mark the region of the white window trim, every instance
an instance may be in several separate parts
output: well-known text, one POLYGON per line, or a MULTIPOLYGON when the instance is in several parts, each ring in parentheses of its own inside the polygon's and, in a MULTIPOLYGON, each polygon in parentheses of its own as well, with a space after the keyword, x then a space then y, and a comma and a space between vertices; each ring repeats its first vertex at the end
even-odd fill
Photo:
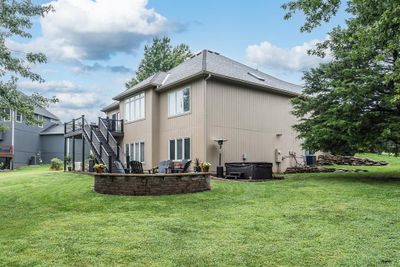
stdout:
POLYGON ((143 141, 135 141, 137 142, 130 143, 126 143, 125 146, 125 150, 126 156, 129 155, 130 161, 135 160, 135 161, 139 161, 143 164, 145 164, 145 142, 143 141), (141 151, 140 147, 140 145, 142 142, 144 147, 143 151, 144 155, 143 156, 143 161, 137 160, 134 158, 136 150, 136 144, 139 143, 139 160, 142 156, 140 152, 141 151), (128 145, 128 154, 126 150, 126 149, 126 145, 128 145), (133 144, 133 150, 131 154, 131 147, 133 144), (132 155, 133 157, 130 156, 132 155))
MULTIPOLYGON (((146 92, 143 91, 128 98, 124 101, 124 121, 129 123, 130 122, 134 122, 138 121, 145 120, 146 116, 146 92), (138 119, 133 119, 131 118, 135 111, 135 105, 133 104, 133 114, 131 108, 131 104, 134 103, 135 101, 135 97, 142 95, 143 93, 143 97, 139 97, 138 99, 142 99, 143 98, 144 107, 143 110, 143 117, 137 118, 138 119), (129 103, 129 113, 127 113, 127 106, 129 103)), ((141 112, 140 106, 139 109, 141 112)))
POLYGON ((187 86, 182 88, 170 91, 167 96, 167 101, 168 105, 167 106, 168 118, 172 118, 182 116, 191 113, 192 103, 192 91, 190 86, 187 86), (180 113, 178 113, 176 112, 177 106, 177 92, 185 90, 185 89, 189 89, 189 109, 188 111, 184 111, 180 113), (170 94, 175 94, 175 114, 170 114, 170 105, 169 98, 170 94))
POLYGON ((42 121, 42 124, 37 123, 39 124, 36 125, 40 128, 43 128, 44 126, 44 119, 43 115, 37 114, 35 114, 37 120, 40 121, 38 120, 42 121))
MULTIPOLYGON (((9 116, 7 120, 7 118, 3 118, 3 121, 6 122, 10 122, 12 119, 12 111, 13 110, 9 109, 9 116)), ((1 120, 1 116, 0 118, 1 120)))
POLYGON ((15 121, 18 123, 22 123, 23 119, 23 118, 22 114, 18 114, 18 113, 19 112, 15 111, 15 121), (18 118, 18 115, 20 115, 20 120, 16 119, 18 118))
POLYGON ((190 141, 189 152, 189 158, 187 159, 191 159, 192 157, 192 138, 187 136, 185 137, 180 137, 173 139, 169 139, 168 142, 168 149, 167 153, 168 153, 167 157, 169 160, 178 161, 185 160, 184 156, 185 152, 185 144, 184 140, 187 139, 191 140, 190 141), (177 141, 178 139, 182 139, 182 159, 177 159, 177 141), (170 156, 170 141, 175 141, 175 154, 174 159, 171 159, 170 156))

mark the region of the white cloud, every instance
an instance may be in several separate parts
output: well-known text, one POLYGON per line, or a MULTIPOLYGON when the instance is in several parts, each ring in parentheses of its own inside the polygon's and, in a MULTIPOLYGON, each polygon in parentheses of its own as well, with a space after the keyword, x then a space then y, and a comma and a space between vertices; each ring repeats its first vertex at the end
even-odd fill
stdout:
POLYGON ((34 82, 25 80, 18 83, 18 87, 22 90, 25 91, 42 93, 46 93, 51 92, 49 93, 58 92, 70 92, 72 91, 77 92, 82 90, 75 85, 75 84, 70 81, 66 80, 54 81, 47 81, 43 83, 34 82))
POLYGON ((68 80, 55 80, 51 81, 48 81, 44 83, 36 83, 28 81, 22 81, 18 83, 18 88, 27 94, 37 92, 47 97, 51 97, 55 96, 59 101, 59 102, 50 106, 49 110, 56 115, 63 121, 69 121, 84 114, 85 114, 88 120, 95 121, 98 116, 104 116, 100 111, 102 107, 106 106, 107 103, 103 100, 104 92, 101 88, 84 88, 79 86, 68 80))
POLYGON ((311 56, 307 54, 307 50, 314 48, 316 43, 320 42, 320 40, 311 40, 313 41, 306 42, 301 45, 295 46, 289 49, 276 46, 267 41, 257 44, 248 46, 246 50, 246 57, 249 64, 258 67, 263 67, 276 68, 284 70, 301 71, 307 70, 318 65, 320 63, 326 62, 330 60, 329 56, 322 58, 315 56, 311 56))
POLYGON ((8 45, 15 49, 25 51, 40 51, 53 58, 68 60, 77 60, 88 59, 95 60, 108 59, 112 55, 119 52, 132 53, 145 40, 153 36, 168 31, 173 25, 166 18, 158 13, 153 9, 147 8, 148 0, 99 0, 95 1, 91 0, 57 0, 49 3, 55 8, 55 12, 50 13, 40 20, 43 36, 38 38, 27 44, 22 44, 11 41, 8 41, 8 45))

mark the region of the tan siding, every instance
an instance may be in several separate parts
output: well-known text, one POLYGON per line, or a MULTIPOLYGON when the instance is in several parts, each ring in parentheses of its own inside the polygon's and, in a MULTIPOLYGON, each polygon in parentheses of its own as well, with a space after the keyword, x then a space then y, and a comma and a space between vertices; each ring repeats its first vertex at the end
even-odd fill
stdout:
POLYGON ((145 119, 137 121, 129 122, 125 122, 125 101, 121 101, 120 104, 121 117, 124 119, 124 136, 121 148, 125 151, 125 144, 129 144, 141 141, 145 142, 145 163, 143 167, 146 169, 149 169, 153 167, 153 161, 152 140, 153 136, 152 127, 152 121, 153 103, 155 92, 152 90, 145 90, 145 119))
POLYGON ((205 157, 204 154, 204 109, 204 80, 197 80, 182 86, 180 86, 168 91, 160 93, 159 98, 159 160, 166 160, 168 157, 168 143, 170 139, 185 137, 191 137, 191 158, 193 159, 198 158, 203 161, 205 157), (191 113, 171 118, 168 118, 168 92, 169 92, 175 89, 182 89, 186 87, 190 87, 191 99, 191 113))
MULTIPOLYGON (((232 84, 224 83, 212 79, 207 82, 207 138, 207 160, 212 162, 214 171, 218 161, 218 150, 216 144, 212 140, 216 138, 224 138, 230 140, 224 145, 223 162, 241 161, 242 155, 247 154, 247 161, 262 161, 275 162, 274 151, 276 148, 281 150, 283 156, 288 156, 290 151, 295 151, 298 156, 302 156, 302 151, 300 147, 300 142, 295 138, 296 134, 291 127, 296 121, 295 117, 290 114, 291 106, 288 97, 273 94, 232 84), (276 134, 283 134, 278 138, 276 134)), ((282 166, 283 169, 292 164, 289 159, 284 159, 282 166)))

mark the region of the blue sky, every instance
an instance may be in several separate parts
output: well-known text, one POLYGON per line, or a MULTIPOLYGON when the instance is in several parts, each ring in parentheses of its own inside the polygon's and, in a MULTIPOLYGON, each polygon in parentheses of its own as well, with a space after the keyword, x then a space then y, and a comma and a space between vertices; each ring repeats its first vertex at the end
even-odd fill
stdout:
MULTIPOLYGON (((125 89, 124 83, 132 77, 143 55, 143 47, 155 36, 169 36, 174 44, 187 43, 193 52, 203 49, 213 50, 233 59, 257 68, 269 74, 290 82, 301 84, 302 72, 324 61, 318 58, 306 56, 306 52, 316 41, 325 39, 330 29, 337 25, 344 25, 345 14, 342 10, 330 23, 326 24, 310 33, 300 33, 299 28, 305 19, 299 14, 289 21, 283 20, 284 10, 279 7, 286 1, 247 0, 191 0, 96 0, 56 0, 51 3, 57 11, 42 19, 35 19, 32 31, 33 37, 30 41, 17 39, 9 41, 8 45, 17 50, 43 52, 48 55, 49 63, 33 67, 46 81, 43 85, 21 80, 19 86, 26 93, 38 92, 48 96, 58 96, 60 103, 49 108, 64 121, 85 113, 91 120, 102 114, 99 111, 102 106, 112 102, 112 97, 125 89)), ((33 1, 39 4, 50 3, 47 1, 33 1)))

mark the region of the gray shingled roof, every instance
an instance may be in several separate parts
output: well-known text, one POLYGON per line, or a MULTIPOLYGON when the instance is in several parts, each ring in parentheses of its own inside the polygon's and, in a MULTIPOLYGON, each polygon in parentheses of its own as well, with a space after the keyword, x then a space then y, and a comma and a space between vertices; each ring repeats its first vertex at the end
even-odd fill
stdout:
POLYGON ((106 112, 114 110, 119 108, 119 102, 116 101, 112 103, 100 110, 103 112, 106 112))
POLYGON ((272 76, 233 60, 214 52, 208 50, 204 50, 172 69, 166 72, 160 72, 150 77, 131 88, 114 97, 114 100, 120 100, 138 91, 149 88, 154 87, 160 90, 170 87, 180 82, 203 75, 208 74, 220 78, 248 84, 269 90, 279 93, 293 95, 297 95, 301 92, 302 88, 301 86, 286 82, 272 76))
POLYGON ((40 132, 40 135, 55 135, 64 134, 64 125, 60 123, 54 123, 45 129, 40 132))
POLYGON ((35 107, 34 112, 36 114, 38 114, 51 119, 56 120, 58 121, 59 119, 58 117, 46 109, 41 107, 35 107))

